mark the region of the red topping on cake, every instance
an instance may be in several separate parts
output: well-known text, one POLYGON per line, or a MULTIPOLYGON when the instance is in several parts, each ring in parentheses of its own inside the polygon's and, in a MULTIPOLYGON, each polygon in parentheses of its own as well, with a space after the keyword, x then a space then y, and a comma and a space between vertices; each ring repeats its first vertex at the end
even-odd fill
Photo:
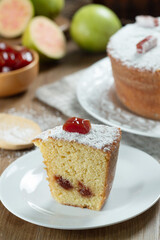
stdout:
POLYGON ((91 127, 90 121, 85 119, 74 117, 73 117, 69 119, 64 123, 63 127, 63 131, 64 130, 68 132, 76 132, 82 134, 86 134, 90 131, 91 127))
POLYGON ((92 195, 92 193, 90 189, 80 182, 78 182, 78 192, 84 197, 91 197, 92 195))
POLYGON ((153 16, 149 16, 139 15, 141 16, 136 16, 136 21, 138 24, 139 25, 143 27, 152 27, 150 28, 158 26, 159 24, 158 18, 152 17, 153 16))
POLYGON ((137 52, 140 53, 145 53, 151 49, 157 46, 157 38, 154 38, 156 37, 149 35, 151 36, 148 36, 138 43, 136 44, 137 52))
POLYGON ((63 188, 67 190, 69 190, 73 188, 73 187, 69 180, 62 178, 62 176, 54 176, 55 179, 58 184, 63 188))

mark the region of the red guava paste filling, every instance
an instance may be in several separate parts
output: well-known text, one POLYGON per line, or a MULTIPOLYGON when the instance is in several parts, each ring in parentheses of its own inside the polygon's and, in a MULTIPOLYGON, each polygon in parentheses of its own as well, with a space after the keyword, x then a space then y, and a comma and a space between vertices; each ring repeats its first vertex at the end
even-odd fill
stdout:
POLYGON ((62 176, 57 176, 55 175, 54 177, 57 183, 63 188, 67 190, 69 190, 73 188, 73 187, 69 180, 62 178, 62 176))
POLYGON ((93 195, 90 189, 88 188, 90 187, 87 187, 79 181, 78 184, 78 192, 84 197, 91 197, 93 195))

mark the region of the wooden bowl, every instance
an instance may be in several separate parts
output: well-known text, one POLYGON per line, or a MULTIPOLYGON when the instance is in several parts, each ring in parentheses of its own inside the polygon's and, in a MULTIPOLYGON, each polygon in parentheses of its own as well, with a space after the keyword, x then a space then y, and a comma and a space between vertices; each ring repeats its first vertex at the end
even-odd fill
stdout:
POLYGON ((39 56, 37 52, 33 50, 29 50, 32 52, 33 56, 33 60, 31 63, 24 67, 20 68, 19 69, 4 73, 0 73, 0 97, 5 97, 12 96, 16 94, 20 93, 26 90, 32 82, 33 82, 37 75, 39 70, 39 56))

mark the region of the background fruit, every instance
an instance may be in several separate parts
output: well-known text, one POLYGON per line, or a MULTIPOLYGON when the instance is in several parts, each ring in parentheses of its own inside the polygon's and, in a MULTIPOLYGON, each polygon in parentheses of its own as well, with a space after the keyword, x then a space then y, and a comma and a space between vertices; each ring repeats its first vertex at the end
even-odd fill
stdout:
POLYGON ((71 36, 76 43, 82 48, 86 50, 95 52, 104 51, 106 50, 106 46, 111 35, 115 33, 121 26, 121 22, 120 21, 113 11, 106 7, 98 4, 90 4, 88 5, 83 7, 78 10, 73 17, 71 25, 70 32, 71 36))
POLYGON ((33 5, 30 0, 1 0, 0 3, 0 35, 7 38, 13 38, 18 36, 22 34, 24 31, 30 19, 33 17, 34 13, 34 9, 33 5))
POLYGON ((25 31, 23 35, 22 40, 23 45, 29 48, 31 48, 37 51, 40 55, 41 59, 47 58, 54 59, 59 59, 63 57, 65 55, 66 51, 66 42, 65 37, 62 31, 61 30, 53 21, 46 17, 42 16, 37 16, 31 20, 25 31))
POLYGON ((43 15, 51 18, 57 16, 63 8, 64 6, 64 0, 32 0, 33 4, 35 8, 35 11, 37 15, 43 15))

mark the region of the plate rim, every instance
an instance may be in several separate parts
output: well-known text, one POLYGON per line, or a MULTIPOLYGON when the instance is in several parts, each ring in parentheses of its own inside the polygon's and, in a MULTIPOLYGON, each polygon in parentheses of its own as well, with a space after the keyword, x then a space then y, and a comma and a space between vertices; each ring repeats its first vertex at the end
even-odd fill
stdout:
MULTIPOLYGON (((14 161, 4 170, 0 176, 0 200, 4 207, 10 212, 17 217, 23 220, 36 225, 45 227, 50 228, 65 230, 81 230, 92 229, 110 226, 113 225, 123 222, 127 221, 140 215, 149 209, 159 200, 160 196, 160 191, 159 194, 155 199, 145 208, 135 214, 130 214, 132 215, 125 218, 126 219, 121 219, 117 221, 113 221, 110 223, 92 224, 94 225, 88 226, 73 226, 73 227, 62 225, 64 226, 53 224, 48 224, 43 222, 37 221, 32 220, 32 219, 27 217, 23 217, 14 210, 8 207, 8 204, 5 204, 5 202, 2 196, 2 195, 1 191, 2 187, 3 176, 4 178, 10 168, 18 163, 23 160, 24 162, 24 157, 26 158, 31 155, 34 154, 36 154, 40 152, 39 149, 36 149, 18 158, 14 161)), ((160 167, 160 165, 158 161, 153 157, 147 153, 137 148, 121 143, 121 148, 126 148, 131 149, 135 151, 135 150, 144 154, 148 156, 151 159, 147 159, 150 161, 154 161, 154 164, 157 164, 158 167, 160 167)))
MULTIPOLYGON (((76 90, 76 95, 79 103, 84 110, 93 117, 101 122, 110 126, 119 127, 125 132, 147 137, 160 138, 160 135, 155 135, 152 133, 147 133, 143 131, 134 129, 133 131, 132 128, 127 128, 125 127, 110 121, 106 119, 105 118, 98 115, 89 108, 88 108, 84 102, 84 101, 88 103, 85 96, 85 100, 82 98, 81 93, 83 84, 87 83, 86 82, 86 78, 81 78, 78 82, 76 90)), ((106 66, 108 61, 109 63, 109 57, 105 57, 105 58, 92 65, 91 67, 96 67, 96 63, 97 64, 103 60, 106 60, 106 66)), ((143 116, 138 116, 132 112, 130 113, 135 116, 143 118, 141 119, 145 119, 147 118, 141 117, 143 116)), ((152 119, 148 119, 149 120, 156 122, 159 122, 157 121, 152 119)), ((98 79, 100 78, 99 76, 98 79)), ((114 79, 113 82, 114 84, 114 79)), ((159 123, 160 125, 160 120, 159 123)), ((88 77, 87 79, 89 79, 88 77)), ((127 112, 127 109, 126 110, 127 112)))

